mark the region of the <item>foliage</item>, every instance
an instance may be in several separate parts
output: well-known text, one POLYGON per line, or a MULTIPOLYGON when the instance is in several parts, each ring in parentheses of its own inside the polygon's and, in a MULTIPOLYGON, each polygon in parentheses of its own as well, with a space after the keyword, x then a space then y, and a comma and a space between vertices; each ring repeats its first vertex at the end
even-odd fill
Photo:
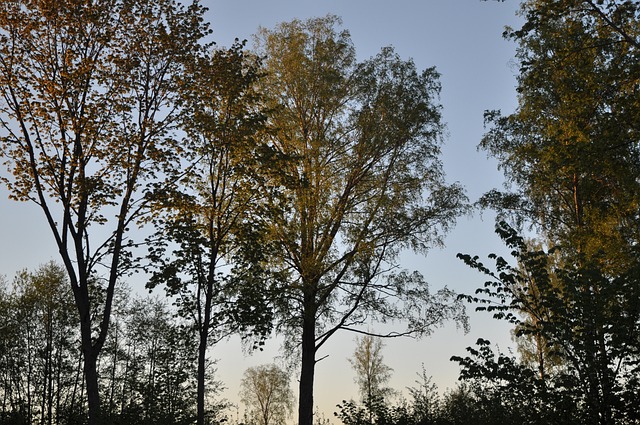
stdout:
MULTIPOLYGON (((66 425, 86 423, 87 404, 83 396, 85 390, 82 384, 83 360, 78 332, 74 325, 75 309, 71 298, 65 270, 55 263, 47 263, 33 272, 19 272, 12 282, 0 284, 0 423, 42 423, 66 425)), ((169 309, 162 300, 132 297, 127 290, 118 285, 114 299, 113 321, 98 366, 104 420, 110 423, 129 424, 189 424, 194 422, 196 415, 196 339, 191 329, 169 309)), ((210 373, 206 394, 210 408, 207 419, 211 424, 223 421, 227 403, 217 399, 222 384, 213 380, 210 373)))
POLYGON ((544 417, 541 412, 552 412, 558 416, 545 419, 557 423, 634 423, 638 419, 628 400, 636 397, 638 380, 637 335, 639 322, 637 281, 640 261, 638 256, 640 188, 640 152, 638 145, 639 114, 638 91, 639 22, 640 12, 637 2, 565 0, 551 2, 523 1, 522 12, 525 22, 521 29, 506 31, 506 36, 519 43, 518 109, 506 117, 495 111, 485 114, 490 127, 480 146, 497 159, 511 185, 512 192, 493 191, 485 195, 480 204, 497 208, 504 218, 510 217, 516 225, 529 223, 541 239, 528 245, 505 221, 498 224, 497 231, 511 249, 519 266, 512 266, 503 258, 493 256, 495 271, 483 265, 477 257, 460 256, 468 264, 491 278, 475 295, 466 297, 499 318, 511 321, 527 358, 520 364, 501 355, 496 361, 486 346, 471 351, 472 357, 456 358, 464 366, 463 375, 470 379, 490 379, 494 373, 505 373, 501 386, 511 389, 516 405, 525 406, 530 402, 529 414, 544 417))
POLYGON ((512 394, 517 391, 515 400, 538 401, 536 408, 542 411, 551 405, 554 412, 566 412, 569 405, 577 407, 570 412, 572 420, 582 423, 610 424, 625 420, 637 420, 636 410, 628 403, 637 393, 639 366, 637 334, 640 330, 640 293, 637 283, 638 269, 632 269, 625 275, 610 276, 590 264, 557 265, 546 251, 531 251, 515 231, 503 222, 497 229, 519 264, 512 268, 504 258, 491 255, 496 264, 495 271, 482 264, 477 257, 458 255, 470 266, 484 273, 490 279, 472 296, 465 296, 467 300, 481 304, 477 309, 492 312, 495 318, 507 320, 517 326, 519 335, 539 335, 555 349, 554 354, 563 360, 563 366, 550 374, 537 374, 529 368, 502 357, 495 361, 485 342, 479 341, 482 349, 470 351, 477 359, 454 357, 464 368, 462 378, 481 377, 492 383, 499 383, 512 394), (525 321, 522 317, 534 317, 535 321, 525 321))
POLYGON ((0 9, 0 126, 3 132, 0 142, 0 151, 10 176, 1 176, 13 199, 35 202, 41 209, 55 241, 72 288, 80 325, 90 423, 98 423, 101 417, 97 370, 97 361, 107 336, 116 281, 135 264, 127 231, 144 214, 151 192, 149 183, 170 176, 179 148, 171 134, 181 112, 176 89, 190 57, 202 48, 198 41, 209 32, 202 19, 203 9, 197 2, 185 7, 172 0, 147 0, 143 1, 111 0, 97 2, 85 0, 37 1, 18 0, 2 2, 0 9), (95 306, 96 296, 91 293, 91 282, 105 280, 103 302, 95 306), (92 315, 97 306, 100 312, 94 323, 92 315))
POLYGON ((403 405, 397 406, 390 406, 384 402, 382 398, 375 396, 362 406, 358 406, 354 401, 343 401, 343 405, 338 405, 340 412, 334 414, 346 425, 365 425, 376 424, 383 425, 413 425, 416 423, 413 419, 407 407, 403 405))
POLYGON ((204 424, 206 351, 210 345, 238 332, 246 339, 255 337, 254 348, 260 345, 271 330, 271 312, 268 303, 269 278, 264 265, 267 252, 261 220, 269 197, 263 187, 261 155, 266 148, 258 136, 266 118, 260 108, 256 84, 260 76, 260 64, 256 57, 246 53, 242 43, 237 42, 228 49, 217 49, 208 57, 201 57, 192 64, 184 78, 188 82, 181 88, 186 114, 181 124, 186 136, 183 141, 183 168, 180 179, 175 186, 159 188, 157 192, 156 235, 149 249, 153 274, 146 287, 164 286, 168 296, 173 297, 182 316, 189 319, 198 333, 198 424, 204 424))
POLYGON ((358 64, 348 32, 340 29, 338 17, 329 17, 284 23, 272 30, 261 29, 257 37, 258 54, 265 56, 266 77, 261 81, 267 104, 274 112, 269 121, 273 131, 269 141, 280 164, 272 178, 282 189, 284 203, 270 215, 270 229, 276 250, 272 264, 289 279, 279 289, 278 328, 289 335, 290 348, 301 349, 301 363, 299 424, 311 424, 313 414, 313 381, 316 353, 337 330, 359 330, 369 319, 405 321, 409 328, 392 335, 424 335, 449 318, 464 322, 462 306, 454 302, 447 290, 432 295, 421 275, 404 272, 388 273, 396 268, 397 255, 405 248, 423 252, 440 241, 443 234, 464 209, 465 198, 459 185, 446 185, 439 157, 442 130, 440 107, 436 103, 439 87, 436 70, 417 71, 414 62, 403 60, 389 47, 373 58, 358 64))
POLYGON ((160 210, 154 221, 158 229, 156 238, 152 240, 149 257, 154 268, 148 288, 164 285, 168 296, 175 297, 176 305, 183 316, 194 318, 196 330, 207 331, 216 342, 237 330, 249 331, 253 326, 255 334, 264 336, 270 332, 268 311, 258 310, 264 307, 261 280, 268 278, 261 269, 264 251, 259 249, 260 215, 264 200, 258 187, 259 165, 255 161, 261 147, 255 137, 265 117, 256 109, 257 95, 254 90, 259 64, 244 52, 242 44, 238 43, 227 50, 215 50, 210 59, 202 59, 195 67, 186 94, 190 115, 186 117, 184 125, 188 135, 183 144, 186 165, 179 183, 173 187, 162 189, 157 206, 160 210))
POLYGON ((289 385, 289 374, 274 365, 262 365, 247 369, 242 377, 240 396, 247 410, 247 416, 251 423, 258 425, 280 425, 285 423, 293 409, 294 397, 289 385))
POLYGON ((10 284, 0 289, 0 392, 2 398, 1 423, 11 417, 16 421, 20 418, 27 423, 45 423, 58 422, 67 419, 66 410, 75 405, 78 410, 85 409, 79 397, 74 375, 77 370, 78 335, 73 326, 74 310, 64 269, 53 262, 40 266, 35 272, 21 271, 10 284))
POLYGON ((356 374, 355 381, 358 385, 362 401, 365 403, 375 397, 384 400, 386 396, 390 395, 392 391, 387 385, 393 369, 386 365, 382 354, 383 342, 381 338, 369 335, 365 335, 356 339, 356 348, 352 357, 349 361, 356 374))
MULTIPOLYGON (((340 411, 333 414, 346 425, 396 424, 401 425, 417 425, 456 424, 461 423, 459 417, 452 421, 452 410, 461 407, 459 403, 444 399, 440 396, 436 385, 432 383, 432 378, 428 376, 423 364, 421 372, 417 374, 418 378, 415 382, 418 386, 407 388, 411 398, 407 400, 401 398, 395 403, 379 394, 375 394, 365 400, 360 404, 350 401, 345 401, 337 406, 340 411)), ((397 391, 390 389, 391 392, 398 393, 397 391)))
POLYGON ((599 263, 610 273, 623 272, 635 260, 629 257, 630 249, 638 240, 638 206, 640 202, 640 151, 637 143, 640 126, 637 76, 640 71, 639 64, 640 11, 636 2, 563 0, 551 2, 525 1, 521 12, 527 20, 521 29, 508 31, 507 36, 519 43, 518 54, 520 73, 518 80, 519 106, 515 113, 503 117, 497 112, 488 112, 486 118, 491 127, 480 145, 498 160, 507 177, 515 186, 512 193, 492 192, 484 196, 483 203, 514 214, 518 222, 531 221, 550 244, 563 246, 562 256, 578 252, 590 262, 599 263))
POLYGON ((413 417, 418 424, 425 424, 436 423, 438 419, 442 414, 441 412, 443 408, 437 386, 432 382, 432 378, 428 375, 423 363, 421 371, 417 373, 418 379, 415 381, 416 387, 407 387, 411 400, 411 408, 413 417))
POLYGON ((173 314, 163 302, 157 299, 130 298, 124 295, 120 300, 109 337, 106 343, 99 370, 102 384, 105 415, 111 422, 151 424, 161 423, 174 424, 192 423, 195 417, 196 369, 195 345, 193 336, 182 322, 175 319, 173 314))

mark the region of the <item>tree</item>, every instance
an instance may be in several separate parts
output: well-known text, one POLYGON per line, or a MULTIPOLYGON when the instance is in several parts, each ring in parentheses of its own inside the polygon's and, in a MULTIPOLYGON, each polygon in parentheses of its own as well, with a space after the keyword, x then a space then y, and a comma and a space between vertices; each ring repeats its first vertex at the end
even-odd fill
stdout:
POLYGON ((468 425, 474 425, 482 423, 477 412, 477 403, 471 390, 468 385, 458 383, 453 389, 450 389, 443 395, 441 405, 441 420, 443 424, 468 425))
POLYGON ((480 145, 499 161, 512 187, 511 193, 490 192, 482 202, 509 214, 515 226, 528 222, 541 238, 533 245, 527 247, 508 224, 500 223, 497 230, 513 250, 520 267, 509 266, 505 260, 496 257, 496 272, 490 271, 476 259, 464 255, 464 261, 494 278, 481 292, 509 304, 509 313, 499 310, 495 313, 516 323, 518 335, 536 340, 539 376, 543 387, 562 387, 581 408, 582 422, 612 423, 618 420, 634 420, 626 401, 636 385, 636 340, 627 338, 636 332, 640 318, 632 305, 638 302, 637 279, 640 260, 638 248, 639 234, 640 173, 638 75, 640 9, 637 2, 568 0, 553 2, 525 1, 521 12, 526 20, 521 29, 508 31, 506 35, 519 43, 518 54, 520 73, 518 81, 519 104, 515 113, 504 117, 494 111, 486 115, 491 127, 480 145), (563 362, 559 370, 551 374, 544 365, 556 354, 563 362), (630 380, 621 379, 620 371, 630 380))
POLYGON ((505 371, 505 367, 515 363, 502 357, 496 363, 486 345, 481 342, 482 350, 471 350, 472 354, 482 353, 483 362, 455 357, 468 371, 468 376, 481 376, 491 381, 498 378, 519 390, 521 399, 538 400, 537 410, 545 410, 551 405, 550 411, 560 414, 569 411, 576 422, 602 425, 638 420, 636 409, 629 403, 637 394, 640 374, 637 336, 640 331, 640 289, 637 284, 638 267, 627 274, 614 276, 606 275, 597 265, 581 263, 557 266, 546 251, 530 251, 522 238, 504 222, 497 229, 518 262, 518 267, 510 266, 505 259, 491 254, 496 263, 495 271, 482 264, 477 257, 459 255, 467 264, 485 274, 488 279, 483 288, 478 289, 475 296, 467 296, 468 300, 482 304, 477 309, 492 312, 496 318, 507 320, 515 325, 519 334, 540 336, 554 348, 554 354, 563 360, 563 367, 552 374, 542 375, 524 365, 516 365, 505 371), (534 316, 535 322, 521 319, 534 316), (573 411, 566 406, 576 406, 573 411), (527 386, 521 386, 523 379, 527 386))
POLYGON ((599 262, 612 273, 622 272, 635 261, 633 248, 639 239, 637 206, 640 198, 640 184, 636 178, 640 171, 640 151, 637 143, 640 126, 637 101, 638 49, 638 21, 640 10, 634 2, 598 2, 599 6, 590 1, 530 2, 523 4, 523 13, 527 20, 521 29, 508 32, 508 36, 519 43, 520 75, 518 79, 519 105, 514 115, 502 116, 495 112, 487 113, 487 120, 492 126, 480 145, 498 159, 514 189, 513 193, 490 192, 484 199, 487 204, 514 213, 519 221, 534 222, 548 246, 562 245, 561 255, 585 254, 590 262, 599 262))
POLYGON ((548 18, 555 19, 559 16, 575 16, 597 22, 602 26, 608 28, 609 35, 616 37, 621 42, 639 49, 640 45, 637 31, 629 23, 640 11, 640 6, 636 2, 615 0, 563 0, 550 3, 538 2, 538 4, 530 3, 533 7, 526 7, 523 13, 529 23, 522 28, 529 31, 548 18))
POLYGON ((407 388, 411 397, 411 408, 414 419, 419 424, 427 424, 438 423, 438 419, 443 413, 443 408, 438 391, 437 385, 432 382, 432 377, 427 374, 424 364, 423 364, 420 372, 417 374, 418 378, 415 382, 417 386, 407 388))
POLYGON ((154 273, 147 286, 151 288, 164 284, 168 296, 175 297, 180 313, 191 320, 198 333, 198 424, 205 424, 205 388, 208 347, 235 333, 241 333, 246 338, 256 335, 259 345, 271 329, 271 312, 267 304, 268 277, 263 265, 266 252, 261 219, 268 197, 261 181, 261 158, 266 148, 258 136, 266 118, 260 108, 256 82, 260 76, 260 64, 257 58, 245 52, 243 43, 236 42, 230 49, 217 49, 208 57, 200 57, 184 77, 188 82, 182 89, 186 111, 182 125, 186 135, 181 146, 186 166, 176 187, 164 189, 156 222, 158 229, 157 241, 151 244, 150 257, 154 273))
POLYGON ((31 423, 53 424, 68 419, 66 412, 73 401, 73 374, 77 357, 78 335, 74 332, 72 316, 74 307, 64 269, 55 263, 46 263, 33 272, 23 271, 17 274, 10 287, 0 289, 0 355, 0 363, 2 370, 0 377, 0 393, 2 397, 2 408, 0 418, 3 423, 11 418, 31 423))
POLYGON ((500 353, 496 356, 490 345, 490 341, 478 339, 476 348, 468 347, 469 356, 462 358, 455 355, 452 360, 459 362, 461 367, 460 379, 464 383, 444 398, 444 414, 455 423, 501 424, 506 423, 540 424, 584 423, 575 411, 562 410, 562 401, 566 400, 561 391, 554 395, 546 392, 535 371, 521 364, 514 357, 500 353))
POLYGON ((170 166, 178 149, 169 136, 180 110, 176 101, 176 88, 186 62, 193 52, 200 49, 198 42, 208 31, 202 20, 203 9, 196 1, 186 8, 171 0, 149 0, 138 2, 115 0, 96 2, 86 0, 40 1, 19 0, 1 3, 0 11, 0 124, 3 128, 2 155, 12 176, 2 178, 14 199, 34 202, 41 208, 58 248, 72 288, 80 326, 90 424, 96 424, 101 416, 96 363, 107 335, 115 283, 132 264, 127 230, 141 217, 151 193, 150 182, 170 175, 170 166), (97 323, 92 322, 91 313, 93 307, 90 283, 92 279, 105 287, 105 297, 97 323))
POLYGON ((355 381, 358 385, 362 400, 366 404, 371 402, 375 397, 383 400, 392 393, 392 389, 386 386, 391 377, 391 372, 394 370, 385 364, 382 354, 383 342, 381 338, 369 335, 365 335, 356 339, 356 348, 351 359, 349 361, 356 374, 355 381))
POLYGON ((248 411, 248 416, 253 424, 264 425, 283 425, 293 409, 294 397, 289 385, 289 377, 287 373, 274 365, 262 365, 249 368, 245 371, 242 379, 240 396, 248 411))
POLYGON ((265 58, 266 75, 262 85, 267 103, 275 112, 269 119, 274 132, 269 141, 278 154, 278 172, 273 175, 283 190, 283 204, 270 216, 272 239, 276 245, 276 259, 272 261, 289 280, 279 288, 278 329, 286 331, 291 345, 300 349, 299 425, 311 425, 313 415, 313 384, 317 352, 337 330, 367 331, 359 328, 369 319, 408 321, 407 330, 388 335, 428 334, 433 327, 452 317, 462 322, 463 307, 448 300, 449 290, 431 294, 421 274, 395 271, 400 250, 411 249, 422 252, 441 241, 441 236, 466 207, 461 186, 445 184, 438 156, 442 130, 439 106, 435 103, 439 88, 436 71, 432 68, 419 72, 412 61, 403 61, 389 48, 367 61, 357 63, 348 32, 338 30, 339 20, 334 15, 322 18, 284 23, 273 30, 262 29, 257 36, 258 53, 265 58))
POLYGON ((111 413, 113 422, 136 424, 140 423, 153 424, 161 423, 170 424, 193 423, 196 416, 196 342, 187 325, 174 314, 164 301, 152 298, 135 298, 124 306, 124 318, 120 336, 110 334, 110 342, 119 344, 120 350, 115 350, 109 358, 105 359, 103 372, 108 384, 103 387, 113 389, 111 396, 113 400, 111 413))

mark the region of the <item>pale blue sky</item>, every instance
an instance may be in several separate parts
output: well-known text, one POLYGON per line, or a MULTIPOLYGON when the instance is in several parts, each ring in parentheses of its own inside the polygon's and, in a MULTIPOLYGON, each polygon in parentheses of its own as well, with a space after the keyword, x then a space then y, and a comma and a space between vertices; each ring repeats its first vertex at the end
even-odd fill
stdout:
MULTIPOLYGON (((519 21, 515 14, 519 3, 512 0, 506 2, 467 0, 201 0, 210 10, 207 17, 212 22, 213 38, 221 46, 230 45, 234 38, 249 39, 259 26, 270 28, 283 21, 335 14, 342 17, 344 28, 349 30, 358 55, 362 59, 375 55, 381 47, 392 45, 402 58, 412 58, 420 69, 435 65, 441 74, 443 115, 448 131, 442 157, 449 182, 460 181, 466 188, 472 201, 489 189, 500 186, 502 179, 494 162, 475 149, 483 133, 483 110, 490 109, 512 111, 516 104, 514 54, 515 46, 500 37, 506 25, 517 26, 519 21)), ((441 390, 454 386, 458 373, 457 364, 448 361, 452 355, 465 355, 464 349, 481 336, 506 348, 510 340, 507 326, 473 313, 471 334, 465 335, 451 326, 436 331, 432 337, 419 341, 389 340, 384 352, 386 361, 395 371, 391 383, 398 391, 413 384, 422 362, 441 390)), ((426 258, 409 255, 404 256, 402 266, 423 272, 434 290, 446 285, 455 290, 472 292, 483 279, 454 257, 457 252, 485 255, 490 252, 505 252, 493 230, 493 216, 485 212, 484 217, 461 218, 457 227, 447 238, 445 249, 432 251, 426 258)), ((42 214, 34 205, 17 203, 8 200, 6 190, 0 188, 0 273, 10 278, 21 268, 32 269, 49 260, 59 260, 50 233, 45 226, 42 214)), ((331 419, 336 404, 345 398, 358 397, 348 359, 354 348, 353 335, 337 335, 317 356, 330 356, 317 364, 315 397, 317 405, 331 419)), ((270 362, 279 353, 279 343, 275 340, 268 342, 265 352, 245 358, 235 340, 215 348, 212 355, 219 359, 217 377, 228 386, 226 397, 236 400, 240 377, 247 366, 270 362)), ((291 385, 297 389, 294 376, 291 385)))
MULTIPOLYGON (((501 38, 505 26, 518 26, 518 2, 513 0, 504 2, 472 0, 285 0, 271 1, 249 0, 223 1, 214 0, 209 3, 214 40, 221 45, 229 45, 235 37, 250 40, 258 25, 270 28, 283 21, 335 14, 342 18, 344 27, 350 31, 358 56, 364 59, 376 54, 382 46, 392 45, 402 58, 412 58, 420 69, 433 66, 441 73, 443 116, 448 128, 448 135, 442 152, 448 182, 459 181, 465 186, 471 200, 475 200, 483 193, 502 184, 502 177, 495 164, 476 148, 483 133, 483 110, 491 109, 513 110, 516 104, 514 55, 516 45, 501 38)), ((388 340, 384 352, 386 361, 395 370, 391 385, 400 390, 413 385, 422 363, 441 390, 454 386, 458 375, 458 365, 449 361, 450 356, 466 354, 465 347, 473 345, 480 336, 490 340, 506 350, 510 342, 509 327, 483 315, 472 314, 470 334, 466 335, 452 325, 436 331, 433 336, 419 341, 407 340, 388 340)), ((460 292, 472 292, 484 279, 454 257, 459 252, 485 255, 490 252, 505 252, 502 244, 493 231, 493 215, 486 213, 469 218, 461 218, 457 227, 448 237, 445 249, 432 251, 426 258, 412 255, 404 256, 402 266, 422 271, 434 290, 446 285, 460 292)), ((353 373, 347 360, 355 347, 352 334, 337 335, 317 356, 330 356, 317 364, 315 394, 316 403, 331 419, 337 403, 346 398, 357 397, 357 389, 353 381, 353 373)), ((228 396, 232 399, 237 393, 237 384, 242 371, 250 365, 268 362, 278 353, 278 341, 269 342, 266 351, 243 359, 237 343, 215 349, 216 357, 220 357, 219 376, 229 385, 228 396)), ((298 386, 294 376, 291 385, 298 386)))

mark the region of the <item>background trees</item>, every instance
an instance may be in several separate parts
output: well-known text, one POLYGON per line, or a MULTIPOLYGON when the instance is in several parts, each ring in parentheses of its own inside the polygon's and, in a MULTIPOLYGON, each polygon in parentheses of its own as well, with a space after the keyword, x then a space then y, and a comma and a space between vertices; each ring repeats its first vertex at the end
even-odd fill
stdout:
MULTIPOLYGON (((126 294, 120 295, 113 327, 106 342, 99 366, 104 414, 108 421, 133 424, 137 423, 152 424, 161 423, 176 424, 193 423, 196 416, 197 342, 192 332, 164 301, 158 299, 133 297, 126 294)), ((213 396, 217 388, 212 384, 209 395, 213 396)))
POLYGON ((352 356, 349 360, 356 374, 355 380, 359 388, 361 399, 365 404, 370 402, 374 399, 380 399, 384 400, 392 391, 387 385, 393 369, 384 363, 384 359, 382 354, 383 342, 381 338, 369 335, 365 335, 360 338, 356 338, 356 348, 352 356))
POLYGON ((356 338, 356 348, 352 357, 348 359, 356 375, 353 381, 357 383, 363 408, 359 408, 353 401, 343 402, 339 407, 341 411, 339 417, 346 423, 364 421, 370 424, 374 424, 374 417, 380 416, 380 409, 389 402, 388 396, 393 394, 393 390, 387 386, 391 376, 392 368, 385 364, 382 354, 383 343, 381 338, 369 335, 365 335, 360 338, 356 338))
POLYGON ((77 383, 73 378, 78 366, 77 357, 78 337, 73 318, 73 305, 64 269, 53 263, 49 263, 32 272, 24 271, 18 274, 13 281, 2 288, 0 296, 0 319, 0 362, 2 366, 0 390, 2 397, 2 421, 20 423, 57 423, 68 418, 70 405, 81 403, 77 383))
POLYGON ((95 424, 100 418, 97 360, 107 337, 115 283, 130 265, 127 232, 140 216, 151 192, 150 182, 169 172, 177 149, 169 135, 179 113, 175 88, 188 57, 200 48, 198 41, 208 31, 201 18, 203 10, 197 3, 184 7, 171 0, 151 0, 142 2, 65 0, 61 1, 5 1, 0 9, 0 123, 3 129, 2 153, 12 177, 3 179, 15 200, 36 202, 41 208, 55 240, 70 282, 79 317, 90 422, 95 424), (96 298, 90 286, 92 281, 105 288, 105 294, 97 321, 92 318, 96 298))
MULTIPOLYGON (((376 377, 361 368, 354 368, 356 372, 356 381, 360 383, 361 391, 377 381, 378 387, 362 395, 362 404, 358 404, 352 400, 343 402, 337 406, 339 411, 333 414, 346 425, 389 424, 406 425, 423 425, 457 423, 452 421, 447 410, 448 405, 443 402, 435 384, 433 384, 424 367, 415 382, 417 386, 407 388, 410 398, 406 399, 402 396, 401 392, 389 387, 380 387, 381 379, 386 384, 390 377, 390 368, 382 362, 382 357, 378 349, 375 359, 366 360, 361 363, 368 363, 370 371, 373 364, 379 372, 376 377), (397 400, 390 400, 389 394, 397 395, 397 400)), ((359 341, 354 358, 365 360, 368 356, 364 354, 373 346, 380 347, 381 341, 367 336, 359 341)))
POLYGON ((278 327, 298 336, 290 341, 301 348, 301 359, 299 424, 311 424, 313 412, 313 386, 316 352, 339 329, 355 330, 369 318, 383 320, 394 318, 408 321, 406 333, 427 334, 433 326, 452 316, 462 322, 462 309, 454 304, 447 304, 447 291, 431 295, 421 275, 402 272, 392 273, 398 253, 407 248, 423 251, 440 240, 442 234, 464 208, 464 196, 459 185, 446 185, 437 158, 442 127, 436 99, 439 89, 436 70, 417 71, 412 61, 403 61, 389 48, 366 62, 357 63, 348 32, 339 29, 337 17, 330 17, 285 23, 273 30, 262 30, 257 37, 259 53, 265 55, 266 76, 262 83, 267 103, 275 110, 269 121, 274 130, 270 143, 283 159, 275 178, 284 189, 285 204, 271 217, 272 238, 277 242, 278 264, 290 279, 281 289, 278 327))
POLYGON ((251 367, 245 371, 241 383, 241 400, 248 410, 246 415, 251 424, 264 425, 271 425, 284 424, 286 420, 293 411, 294 397, 289 385, 290 375, 273 364, 251 367))
MULTIPOLYGON (((78 330, 75 325, 75 307, 70 297, 64 295, 70 291, 64 269, 54 263, 47 263, 33 272, 25 271, 18 274, 12 282, 5 283, 0 292, 0 366, 0 419, 3 424, 86 424, 87 403, 82 379, 83 361, 78 330)), ((106 422, 126 424, 180 424, 193 423, 196 417, 197 340, 191 328, 161 300, 135 297, 125 288, 118 286, 114 298, 113 322, 97 366, 102 401, 102 417, 106 422)), ((224 419, 225 402, 218 400, 220 385, 209 372, 206 393, 209 403, 208 418, 213 424, 224 419)))

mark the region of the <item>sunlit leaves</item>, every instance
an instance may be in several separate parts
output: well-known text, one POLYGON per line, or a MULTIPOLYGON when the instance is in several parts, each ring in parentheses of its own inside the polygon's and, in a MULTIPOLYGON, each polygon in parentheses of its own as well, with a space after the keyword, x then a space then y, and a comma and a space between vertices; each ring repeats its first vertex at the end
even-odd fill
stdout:
POLYGON ((505 117, 493 111, 485 115, 490 128, 480 145, 497 159, 515 190, 512 194, 489 193, 482 202, 514 213, 516 220, 532 223, 552 245, 559 243, 589 256, 594 261, 606 262, 612 270, 628 267, 627 247, 637 243, 637 216, 639 189, 637 178, 640 168, 640 154, 637 146, 639 106, 637 93, 638 57, 640 53, 636 40, 638 36, 638 8, 630 2, 607 1, 599 5, 589 1, 567 1, 555 2, 524 2, 523 13, 527 20, 522 29, 507 32, 510 37, 519 43, 518 55, 520 70, 518 83, 519 105, 515 113, 505 117))

